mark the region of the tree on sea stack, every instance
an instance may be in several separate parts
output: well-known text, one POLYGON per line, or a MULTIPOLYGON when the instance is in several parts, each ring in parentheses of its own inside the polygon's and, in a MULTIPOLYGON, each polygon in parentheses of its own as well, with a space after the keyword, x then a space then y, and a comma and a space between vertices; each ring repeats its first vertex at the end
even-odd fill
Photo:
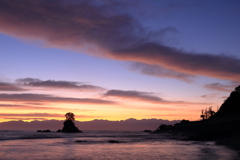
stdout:
POLYGON ((69 112, 65 114, 66 120, 69 120, 74 121, 75 120, 74 116, 76 116, 71 112, 69 112))
POLYGON ((59 132, 72 132, 70 133, 77 132, 81 132, 75 125, 73 121, 75 120, 74 116, 76 116, 71 112, 69 112, 65 114, 66 119, 63 124, 64 124, 64 126, 62 130, 59 130, 59 132))

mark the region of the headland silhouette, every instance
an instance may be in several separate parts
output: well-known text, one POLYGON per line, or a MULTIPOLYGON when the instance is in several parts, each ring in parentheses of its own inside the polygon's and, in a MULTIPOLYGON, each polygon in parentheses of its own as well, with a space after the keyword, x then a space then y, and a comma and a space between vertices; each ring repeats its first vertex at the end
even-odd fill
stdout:
POLYGON ((240 138, 240 85, 233 90, 230 95, 224 102, 216 113, 211 108, 204 110, 207 112, 201 112, 203 114, 199 116, 203 119, 199 121, 194 121, 182 120, 181 122, 174 125, 167 125, 161 124, 153 133, 160 133, 165 132, 170 133, 174 136, 179 139, 186 140, 218 140, 225 139, 240 138))

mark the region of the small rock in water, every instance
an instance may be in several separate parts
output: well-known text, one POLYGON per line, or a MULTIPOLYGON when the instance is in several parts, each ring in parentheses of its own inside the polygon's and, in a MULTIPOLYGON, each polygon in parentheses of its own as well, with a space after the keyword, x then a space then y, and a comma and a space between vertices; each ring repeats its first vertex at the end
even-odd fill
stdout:
POLYGON ((110 140, 107 142, 112 143, 119 143, 119 141, 114 140, 110 140))
POLYGON ((145 130, 142 132, 151 132, 151 130, 145 130))
POLYGON ((51 130, 37 130, 37 132, 51 132, 51 130))
POLYGON ((88 142, 85 140, 77 140, 74 142, 88 142))

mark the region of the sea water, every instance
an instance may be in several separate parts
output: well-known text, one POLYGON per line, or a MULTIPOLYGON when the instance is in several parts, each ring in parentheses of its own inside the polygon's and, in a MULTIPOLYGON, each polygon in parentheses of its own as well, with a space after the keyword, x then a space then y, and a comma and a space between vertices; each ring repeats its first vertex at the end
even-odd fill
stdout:
POLYGON ((24 131, 0 131, 0 160, 109 160, 176 160, 238 160, 238 153, 223 146, 216 145, 212 142, 186 141, 175 140, 164 134, 153 134, 142 132, 132 132, 86 131, 82 133, 70 133, 48 132, 24 131))

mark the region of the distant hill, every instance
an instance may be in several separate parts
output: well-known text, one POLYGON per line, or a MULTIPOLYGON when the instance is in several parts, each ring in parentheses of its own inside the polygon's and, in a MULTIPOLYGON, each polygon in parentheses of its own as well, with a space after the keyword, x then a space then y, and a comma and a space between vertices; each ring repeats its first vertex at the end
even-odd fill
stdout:
MULTIPOLYGON (((137 131, 150 130, 154 130, 162 124, 166 124, 169 125, 174 124, 180 122, 180 120, 175 120, 171 121, 159 119, 146 119, 138 120, 131 118, 129 119, 119 121, 99 120, 85 121, 83 122, 79 121, 75 121, 75 125, 81 130, 84 132, 84 130, 89 130, 116 131, 137 131)), ((0 130, 44 130, 48 129, 53 131, 57 131, 58 129, 62 129, 64 121, 52 120, 49 120, 45 121, 34 121, 30 122, 18 121, 14 121, 4 122, 0 123, 0 130)))

